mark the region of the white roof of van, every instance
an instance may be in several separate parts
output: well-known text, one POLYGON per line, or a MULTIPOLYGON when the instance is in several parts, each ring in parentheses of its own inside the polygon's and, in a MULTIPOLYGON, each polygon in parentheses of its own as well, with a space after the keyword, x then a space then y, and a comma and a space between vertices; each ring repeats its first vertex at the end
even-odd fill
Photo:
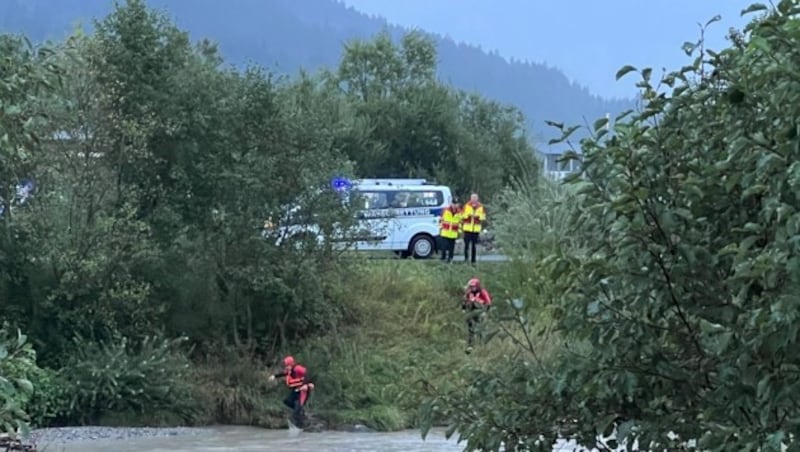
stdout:
POLYGON ((367 186, 371 188, 391 188, 416 189, 423 189, 433 187, 445 188, 447 186, 440 185, 433 182, 429 182, 425 179, 411 179, 391 178, 381 179, 372 178, 368 179, 358 179, 353 181, 353 187, 363 187, 367 186))

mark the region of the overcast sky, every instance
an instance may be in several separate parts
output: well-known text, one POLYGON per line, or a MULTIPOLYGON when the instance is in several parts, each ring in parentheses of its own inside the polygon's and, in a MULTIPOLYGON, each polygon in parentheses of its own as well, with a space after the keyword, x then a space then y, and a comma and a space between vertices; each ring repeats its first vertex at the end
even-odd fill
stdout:
POLYGON ((635 92, 633 79, 614 82, 614 75, 619 67, 628 64, 653 67, 655 73, 661 68, 676 69, 688 63, 688 59, 680 49, 683 41, 696 41, 699 37, 698 21, 704 23, 719 13, 723 20, 710 26, 707 35, 708 47, 718 50, 726 45, 725 36, 730 26, 741 28, 746 24, 748 16, 740 17, 740 11, 749 5, 751 1, 733 0, 609 0, 604 2, 588 0, 341 0, 366 13, 384 16, 391 22, 447 35, 456 40, 480 45, 486 50, 497 49, 503 56, 546 63, 560 68, 572 79, 588 87, 592 92, 605 96, 627 96, 635 92))

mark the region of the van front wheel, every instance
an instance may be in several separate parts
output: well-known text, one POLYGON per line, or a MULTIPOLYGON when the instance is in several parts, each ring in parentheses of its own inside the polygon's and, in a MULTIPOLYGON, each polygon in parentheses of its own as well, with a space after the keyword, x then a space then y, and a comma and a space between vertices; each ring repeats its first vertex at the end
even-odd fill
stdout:
POLYGON ((435 253, 435 244, 434 239, 432 236, 425 234, 420 234, 413 238, 409 247, 409 252, 417 259, 428 259, 435 253))

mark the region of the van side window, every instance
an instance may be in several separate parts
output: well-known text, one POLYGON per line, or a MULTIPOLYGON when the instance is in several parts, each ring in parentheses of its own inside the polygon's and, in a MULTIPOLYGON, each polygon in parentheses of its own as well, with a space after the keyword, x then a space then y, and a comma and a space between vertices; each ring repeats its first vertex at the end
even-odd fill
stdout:
POLYGON ((444 194, 440 191, 418 191, 413 193, 410 200, 409 199, 408 207, 436 207, 442 205, 444 202, 444 194))
POLYGON ((399 191, 394 193, 394 197, 390 207, 397 208, 402 208, 409 207, 409 201, 411 197, 411 193, 407 191, 399 191))
POLYGON ((389 203, 387 193, 383 192, 371 192, 364 191, 362 192, 357 192, 356 196, 358 200, 356 204, 359 209, 368 210, 385 209, 389 207, 389 203))
POLYGON ((444 202, 444 194, 440 191, 423 191, 417 192, 418 198, 418 204, 413 207, 434 207, 441 206, 444 202))
POLYGON ((445 196, 443 192, 435 190, 427 191, 399 191, 388 190, 384 191, 359 191, 356 195, 358 201, 355 205, 362 210, 376 210, 394 208, 410 208, 437 207, 443 205, 445 196))

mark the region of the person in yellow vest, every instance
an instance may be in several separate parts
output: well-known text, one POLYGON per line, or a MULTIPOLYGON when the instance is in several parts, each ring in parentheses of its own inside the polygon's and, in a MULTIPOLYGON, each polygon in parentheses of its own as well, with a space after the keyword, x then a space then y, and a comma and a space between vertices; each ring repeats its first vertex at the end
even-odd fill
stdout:
POLYGON ((461 218, 460 206, 456 198, 452 197, 450 204, 451 205, 444 210, 440 218, 439 224, 440 228, 439 239, 441 254, 441 260, 451 262, 453 258, 455 243, 458 238, 460 228, 461 218))
POLYGON ((486 214, 484 206, 480 203, 478 195, 474 193, 470 196, 470 200, 463 208, 461 217, 462 221, 461 227, 464 234, 465 263, 470 261, 470 247, 471 249, 471 261, 474 265, 476 261, 476 246, 479 240, 479 236, 482 228, 482 223, 486 221, 486 214))

